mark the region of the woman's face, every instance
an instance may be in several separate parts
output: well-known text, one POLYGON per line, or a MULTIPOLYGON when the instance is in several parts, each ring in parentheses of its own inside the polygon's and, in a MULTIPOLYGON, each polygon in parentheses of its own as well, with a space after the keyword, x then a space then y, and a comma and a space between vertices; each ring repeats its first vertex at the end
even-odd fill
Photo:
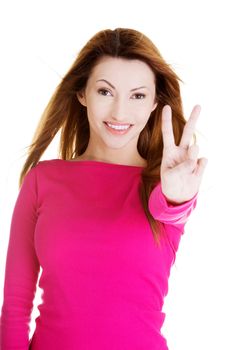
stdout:
POLYGON ((81 104, 87 107, 87 113, 90 129, 90 139, 87 151, 90 155, 98 152, 103 155, 115 155, 119 156, 118 149, 126 159, 133 156, 137 151, 137 144, 140 133, 145 126, 149 118, 151 112, 156 108, 155 97, 155 77, 153 72, 149 66, 144 62, 136 59, 132 60, 105 56, 99 62, 93 70, 89 78, 84 92, 76 94, 81 104), (118 130, 113 128, 118 126, 118 130))

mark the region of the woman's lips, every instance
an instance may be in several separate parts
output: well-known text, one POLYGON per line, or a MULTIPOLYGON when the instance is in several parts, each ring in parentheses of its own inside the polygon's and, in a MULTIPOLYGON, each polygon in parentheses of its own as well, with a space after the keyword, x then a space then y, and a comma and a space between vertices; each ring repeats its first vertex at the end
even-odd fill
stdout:
POLYGON ((128 126, 133 124, 127 123, 122 123, 110 122, 106 121, 103 123, 106 123, 117 126, 128 126))
POLYGON ((107 122, 104 122, 105 125, 108 131, 113 134, 117 135, 121 135, 125 134, 131 129, 132 125, 130 124, 122 124, 110 123, 110 124, 114 125, 127 126, 127 125, 130 126, 126 129, 122 129, 124 130, 120 129, 119 130, 109 127, 111 126, 108 126, 107 122))

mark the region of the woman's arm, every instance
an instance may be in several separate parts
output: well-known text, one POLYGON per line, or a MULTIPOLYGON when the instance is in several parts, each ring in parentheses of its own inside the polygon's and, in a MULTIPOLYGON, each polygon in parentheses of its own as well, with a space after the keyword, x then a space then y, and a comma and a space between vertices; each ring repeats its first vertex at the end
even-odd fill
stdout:
POLYGON ((194 208, 196 207, 197 202, 198 192, 189 200, 179 204, 174 204, 168 201, 166 197, 162 192, 161 181, 153 190, 150 195, 149 202, 149 209, 153 217, 159 221, 166 224, 175 225, 182 225, 184 226, 187 221, 189 216, 194 208))
POLYGON ((169 243, 173 251, 174 257, 173 264, 176 258, 176 254, 180 242, 181 236, 184 232, 184 227, 190 215, 196 206, 197 202, 198 192, 189 200, 185 202, 178 204, 174 204, 169 202, 165 196, 162 191, 161 183, 159 183, 153 190, 150 195, 148 204, 150 213, 154 218, 162 223, 165 231, 168 238, 169 243))
POLYGON ((34 166, 26 175, 18 195, 14 208, 11 221, 10 231, 5 270, 5 274, 3 303, 1 311, 0 328, 0 348, 3 350, 13 349, 24 350, 28 350, 29 342, 29 337, 31 314, 33 307, 33 301, 36 290, 36 285, 40 268, 34 246, 34 233, 37 220, 37 193, 36 170, 34 166))

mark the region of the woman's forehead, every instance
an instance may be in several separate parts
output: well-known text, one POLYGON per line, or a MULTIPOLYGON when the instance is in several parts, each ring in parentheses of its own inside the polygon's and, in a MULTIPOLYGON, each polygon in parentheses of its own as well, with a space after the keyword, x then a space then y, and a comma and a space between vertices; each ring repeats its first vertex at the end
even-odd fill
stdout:
POLYGON ((136 85, 132 88, 142 85, 146 85, 150 83, 155 82, 155 77, 154 73, 150 67, 144 62, 140 60, 136 59, 127 59, 123 58, 107 57, 109 58, 103 57, 97 64, 94 68, 90 77, 94 81, 104 79, 108 81, 114 85, 114 83, 119 81, 123 79, 125 81, 127 80, 136 85))

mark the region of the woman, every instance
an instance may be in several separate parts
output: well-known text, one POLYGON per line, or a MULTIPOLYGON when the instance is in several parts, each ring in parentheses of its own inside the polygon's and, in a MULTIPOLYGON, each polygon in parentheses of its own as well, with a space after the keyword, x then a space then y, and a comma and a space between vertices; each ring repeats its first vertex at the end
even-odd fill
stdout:
POLYGON ((124 28, 101 30, 91 38, 80 52, 74 63, 57 88, 47 106, 36 131, 20 176, 20 191, 13 211, 5 274, 4 297, 1 319, 1 340, 2 350, 13 348, 38 350, 87 349, 132 349, 163 350, 168 349, 167 342, 161 330, 166 315, 162 311, 164 298, 167 294, 170 269, 174 262, 180 239, 189 216, 196 205, 198 193, 207 160, 203 158, 198 159, 198 145, 190 145, 200 111, 200 105, 195 106, 187 123, 183 114, 179 83, 180 79, 166 62, 150 39, 136 30, 124 28), (29 340, 29 326, 40 266, 43 270, 38 283, 43 292, 33 337, 29 340), (40 161, 42 154, 61 128, 60 158, 40 161))

